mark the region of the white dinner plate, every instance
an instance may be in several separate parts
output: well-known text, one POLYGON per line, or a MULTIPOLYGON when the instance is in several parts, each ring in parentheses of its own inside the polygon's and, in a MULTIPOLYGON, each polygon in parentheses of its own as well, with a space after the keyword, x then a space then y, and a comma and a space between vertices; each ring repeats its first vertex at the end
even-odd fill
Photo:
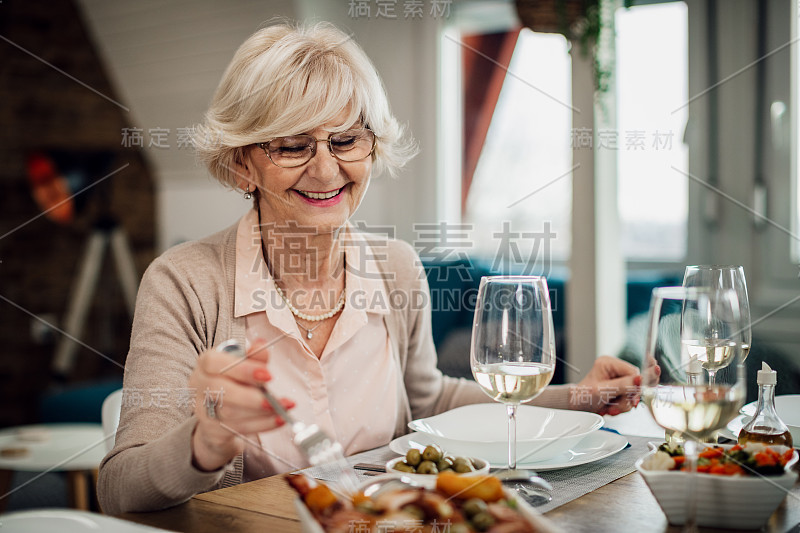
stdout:
MULTIPOLYGON (((775 408, 778 415, 781 419, 788 427, 792 436, 794 447, 800 447, 800 395, 781 395, 775 397, 775 408)), ((738 435, 739 431, 749 420, 755 413, 757 406, 757 402, 752 402, 743 406, 740 410, 741 416, 733 420, 728 426, 734 435, 738 435), (741 426, 736 424, 741 420, 741 426)))
POLYGON ((718 431, 718 435, 734 441, 738 440, 738 434, 745 424, 750 420, 750 416, 741 414, 728 423, 726 427, 718 431))
MULTIPOLYGON (((800 395, 795 394, 793 395, 779 395, 774 397, 776 411, 783 421, 788 425, 800 426, 800 395)), ((740 413, 752 416, 756 412, 757 402, 752 402, 745 405, 740 409, 740 413)))
MULTIPOLYGON (((738 435, 741 430, 750 420, 751 416, 747 414, 741 414, 728 423, 727 427, 719 431, 720 435, 732 440, 738 440, 738 435)), ((800 434, 794 429, 798 426, 788 426, 792 435, 793 443, 794 448, 800 449, 800 434)))
MULTIPOLYGON (((629 444, 624 436, 608 431, 598 430, 587 436, 576 445, 561 454, 546 460, 533 462, 526 462, 520 457, 517 467, 521 469, 529 468, 539 471, 562 469, 586 464, 606 458, 622 450, 629 444)), ((424 449, 427 445, 436 444, 429 435, 422 433, 410 433, 394 440, 389 444, 389 448, 396 453, 404 455, 409 448, 424 449)), ((504 463, 489 463, 492 468, 503 468, 508 465, 504 463)))
POLYGON ((128 521, 90 512, 65 509, 48 509, 46 510, 31 510, 8 513, 0 516, 0 531, 5 531, 17 533, 39 533, 43 531, 56 531, 60 533, 82 533, 99 531, 121 533, 145 533, 166 532, 166 530, 154 528, 128 521))
MULTIPOLYGON (((426 418, 411 421, 408 426, 411 430, 429 435, 439 446, 453 455, 484 458, 494 463, 507 460, 508 418, 506 406, 498 403, 483 403, 463 406, 426 418)), ((517 410, 517 453, 519 457, 527 456, 532 461, 541 462, 558 456, 575 446, 584 438, 602 427, 604 420, 597 414, 579 411, 553 409, 534 406, 520 405, 517 410)))

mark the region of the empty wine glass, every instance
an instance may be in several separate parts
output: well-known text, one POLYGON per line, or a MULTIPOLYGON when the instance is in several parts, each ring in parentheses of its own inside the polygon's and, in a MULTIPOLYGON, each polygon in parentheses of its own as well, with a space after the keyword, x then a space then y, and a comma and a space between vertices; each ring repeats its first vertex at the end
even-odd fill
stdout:
POLYGON ((743 329, 736 292, 731 289, 668 287, 654 290, 652 295, 645 353, 641 367, 642 383, 642 397, 656 422, 665 429, 678 433, 683 438, 688 476, 687 507, 684 527, 691 532, 695 527, 695 480, 697 456, 697 444, 734 418, 743 404, 746 393, 742 343, 743 329), (701 365, 701 356, 687 348, 706 342, 710 338, 714 339, 713 358, 720 366, 716 366, 714 382, 708 381, 701 365))
POLYGON ((508 417, 508 469, 516 470, 516 413, 518 405, 534 398, 544 390, 552 378, 555 367, 555 341, 551 308, 547 283, 545 277, 529 276, 494 276, 481 278, 474 319, 471 346, 471 369, 476 381, 491 398, 506 405, 508 417))

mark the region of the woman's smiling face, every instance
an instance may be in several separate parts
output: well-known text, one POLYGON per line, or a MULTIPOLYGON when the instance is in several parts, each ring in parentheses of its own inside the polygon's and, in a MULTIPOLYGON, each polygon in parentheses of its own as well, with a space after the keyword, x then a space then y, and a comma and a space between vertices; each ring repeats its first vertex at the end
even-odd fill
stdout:
MULTIPOLYGON (((348 162, 341 161, 330 153, 327 143, 319 142, 314 156, 306 164, 291 168, 282 168, 273 163, 262 149, 254 146, 245 152, 244 164, 240 171, 250 184, 257 186, 260 192, 259 204, 262 224, 274 224, 281 228, 293 223, 301 233, 320 234, 333 232, 342 227, 357 209, 368 187, 372 166, 372 157, 368 156, 360 161, 348 162)), ((342 123, 334 121, 307 133, 318 139, 327 139, 331 132, 331 125, 342 123)))

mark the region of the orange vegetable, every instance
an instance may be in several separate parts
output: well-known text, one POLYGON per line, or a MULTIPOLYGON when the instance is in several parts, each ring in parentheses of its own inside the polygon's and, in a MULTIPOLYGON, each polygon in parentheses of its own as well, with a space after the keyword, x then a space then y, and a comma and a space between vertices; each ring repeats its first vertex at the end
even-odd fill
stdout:
POLYGON ((724 465, 720 465, 718 464, 716 465, 710 466, 709 473, 712 474, 722 475, 726 475, 726 469, 724 465))
POLYGON ((494 502, 504 498, 501 481, 493 476, 477 476, 465 477, 452 472, 442 472, 437 477, 436 488, 447 496, 465 500, 472 498, 478 498, 487 502, 494 502))
POLYGON ((698 454, 700 458, 707 458, 709 459, 722 457, 724 450, 721 448, 707 448, 698 454))
POLYGON ((321 484, 311 488, 305 496, 305 503, 312 512, 319 512, 325 510, 336 502, 337 498, 335 495, 327 486, 321 484))
POLYGON ((358 505, 365 502, 370 501, 371 501, 371 498, 367 497, 363 492, 360 491, 358 492, 352 496, 352 502, 354 505, 358 505))
POLYGON ((722 475, 727 476, 740 475, 744 473, 742 468, 738 465, 730 463, 726 463, 724 464, 716 464, 710 467, 710 474, 722 475))
POLYGON ((784 466, 792 459, 794 452, 794 450, 790 448, 782 454, 780 461, 782 466, 784 466))
POLYGON ((777 452, 767 453, 771 449, 767 448, 764 452, 755 453, 754 458, 758 466, 776 466, 777 462, 776 458, 777 452))
POLYGON ((731 463, 726 463, 726 475, 744 475, 744 469, 740 465, 731 463))
POLYGON ((682 456, 676 456, 672 457, 676 465, 676 467, 678 467, 682 466, 685 462, 685 456, 680 455, 682 456))
POLYGON ((707 473, 710 471, 711 467, 710 463, 706 465, 698 465, 697 468, 697 472, 703 472, 707 473))

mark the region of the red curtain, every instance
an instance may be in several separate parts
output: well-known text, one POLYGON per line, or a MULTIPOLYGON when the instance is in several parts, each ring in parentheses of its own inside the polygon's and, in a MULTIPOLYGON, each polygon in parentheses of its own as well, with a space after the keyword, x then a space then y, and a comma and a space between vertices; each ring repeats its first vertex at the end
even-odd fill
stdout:
POLYGON ((466 204, 473 177, 485 140, 520 30, 497 33, 470 35, 461 38, 464 45, 462 56, 464 106, 463 125, 462 198, 462 212, 466 212, 466 204))

